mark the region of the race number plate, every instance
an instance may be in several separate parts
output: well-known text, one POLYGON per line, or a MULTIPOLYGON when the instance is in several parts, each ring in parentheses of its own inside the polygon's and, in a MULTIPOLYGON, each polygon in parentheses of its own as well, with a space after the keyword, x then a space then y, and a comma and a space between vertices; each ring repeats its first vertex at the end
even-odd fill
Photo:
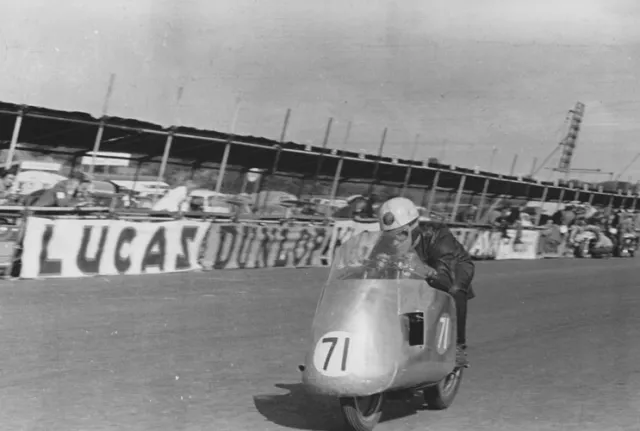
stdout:
POLYGON ((353 347, 352 335, 347 332, 341 331, 334 331, 326 334, 319 339, 314 349, 313 360, 314 367, 322 374, 329 377, 345 376, 350 370, 350 354, 353 347))
POLYGON ((437 324, 436 331, 436 351, 441 355, 445 354, 448 350, 452 343, 451 319, 449 314, 445 313, 440 316, 437 324))

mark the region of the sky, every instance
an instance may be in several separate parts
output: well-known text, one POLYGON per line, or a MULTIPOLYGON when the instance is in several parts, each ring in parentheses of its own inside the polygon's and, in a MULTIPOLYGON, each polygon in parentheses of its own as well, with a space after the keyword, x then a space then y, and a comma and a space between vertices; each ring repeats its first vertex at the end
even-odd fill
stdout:
MULTIPOLYGON (((328 118, 334 118, 329 147, 342 148, 348 121, 353 124, 347 150, 377 152, 384 127, 388 128, 384 155, 420 159, 435 157, 454 165, 508 172, 517 153, 516 174, 527 174, 535 157, 542 161, 562 139, 567 113, 580 100, 587 107, 573 162, 575 168, 594 168, 620 173, 640 150, 640 3, 636 0, 328 0, 64 0, 22 0, 14 5, 0 5, 0 100, 101 115, 111 73, 116 75, 106 114, 171 125, 175 124, 278 139, 287 109, 292 110, 286 139, 321 146, 328 118)), ((640 160, 623 175, 640 181, 640 160)), ((541 178, 546 179, 552 172, 542 171, 541 178)), ((588 175, 583 179, 606 179, 588 175)))

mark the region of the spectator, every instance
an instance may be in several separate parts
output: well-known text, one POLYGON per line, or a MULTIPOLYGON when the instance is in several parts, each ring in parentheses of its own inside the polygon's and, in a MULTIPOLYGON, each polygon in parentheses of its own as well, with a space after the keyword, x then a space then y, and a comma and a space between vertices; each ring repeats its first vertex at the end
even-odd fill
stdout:
POLYGON ((1 169, 0 172, 1 179, 0 184, 0 204, 6 205, 14 203, 17 201, 17 196, 12 192, 12 188, 15 181, 17 169, 15 166, 9 169, 1 169))
POLYGON ((77 171, 70 174, 69 178, 59 182, 49 189, 40 189, 30 194, 25 200, 25 205, 39 207, 73 207, 87 203, 90 196, 91 177, 83 172, 77 171))
POLYGON ((154 211, 183 212, 189 210, 189 194, 198 187, 193 181, 189 180, 184 185, 176 187, 170 190, 160 199, 153 205, 152 210, 154 211))

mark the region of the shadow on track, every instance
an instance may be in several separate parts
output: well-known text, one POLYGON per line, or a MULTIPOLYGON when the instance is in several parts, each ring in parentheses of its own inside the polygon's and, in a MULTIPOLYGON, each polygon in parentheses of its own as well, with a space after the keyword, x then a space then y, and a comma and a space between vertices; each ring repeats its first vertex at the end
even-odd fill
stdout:
MULTIPOLYGON (((312 431, 334 431, 344 429, 344 421, 341 414, 339 404, 336 398, 309 393, 300 382, 292 384, 276 384, 275 387, 290 391, 286 394, 271 394, 254 396, 254 404, 259 413, 269 421, 278 425, 292 429, 312 431)), ((411 399, 386 399, 381 422, 389 421, 407 417, 415 414, 426 409, 421 396, 417 395, 411 399)))

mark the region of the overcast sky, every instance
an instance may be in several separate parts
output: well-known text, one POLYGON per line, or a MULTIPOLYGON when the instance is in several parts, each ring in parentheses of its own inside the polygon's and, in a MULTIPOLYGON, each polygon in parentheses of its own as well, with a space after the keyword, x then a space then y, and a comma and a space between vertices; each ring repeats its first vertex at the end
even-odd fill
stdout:
MULTIPOLYGON (((497 148, 493 170, 508 171, 514 154, 519 153, 518 173, 527 173, 534 157, 544 158, 560 140, 567 111, 579 100, 587 105, 573 167, 620 171, 640 149, 640 1, 636 0, 260 0, 25 0, 0 7, 0 100, 100 114, 110 74, 117 74, 108 114, 168 124, 180 124, 229 132, 236 107, 240 106, 236 132, 278 138, 287 107, 293 109, 287 138, 320 146, 328 117, 335 118, 330 146, 341 147, 347 121, 354 121, 349 148, 376 152, 383 128, 389 126, 386 155, 411 156, 414 136, 422 135, 417 158, 436 157, 460 166, 488 168, 493 146, 497 148), (180 86, 185 87, 179 104, 176 97, 180 86)), ((640 162, 627 172, 640 180, 640 162)))

